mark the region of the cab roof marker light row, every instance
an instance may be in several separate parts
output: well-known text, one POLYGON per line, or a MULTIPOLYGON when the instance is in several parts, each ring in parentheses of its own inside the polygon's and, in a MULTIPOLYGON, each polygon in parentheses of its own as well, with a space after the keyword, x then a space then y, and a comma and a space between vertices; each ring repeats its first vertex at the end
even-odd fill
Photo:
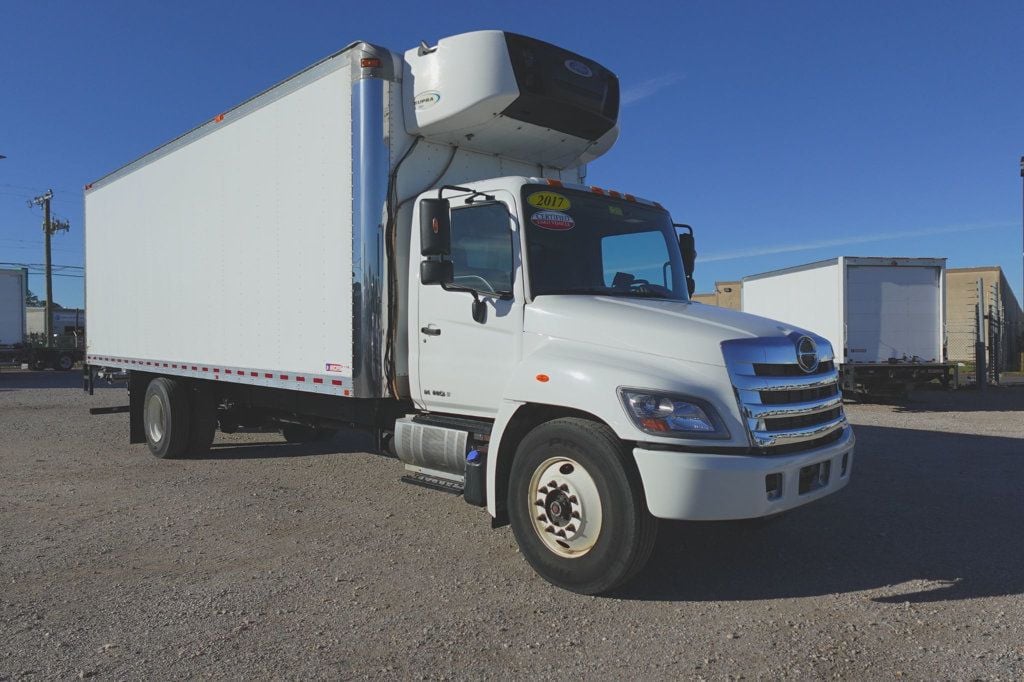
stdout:
POLYGON ((641 198, 629 193, 623 193, 613 190, 605 190, 599 187, 566 182, 551 178, 529 178, 530 184, 535 183, 539 184, 543 182, 552 187, 567 189, 573 189, 618 199, 623 199, 630 202, 644 204, 664 210, 664 207, 658 202, 641 198))

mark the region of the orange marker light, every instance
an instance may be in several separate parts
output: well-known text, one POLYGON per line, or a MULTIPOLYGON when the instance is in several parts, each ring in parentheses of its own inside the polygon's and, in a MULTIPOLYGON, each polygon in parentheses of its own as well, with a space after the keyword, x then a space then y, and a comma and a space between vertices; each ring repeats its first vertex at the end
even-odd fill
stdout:
POLYGON ((535 378, 538 382, 544 383, 549 382, 550 378, 548 375, 544 374, 537 374, 535 378))
POLYGON ((562 181, 555 179, 548 178, 546 181, 549 186, 557 187, 561 188, 563 185, 562 181))
POLYGON ((379 68, 381 65, 381 58, 362 58, 360 61, 361 68, 379 68))
POLYGON ((224 120, 225 116, 224 114, 219 114, 214 118, 214 122, 221 122, 224 120))
POLYGON ((603 195, 605 191, 601 188, 595 186, 591 186, 590 191, 595 194, 603 195))

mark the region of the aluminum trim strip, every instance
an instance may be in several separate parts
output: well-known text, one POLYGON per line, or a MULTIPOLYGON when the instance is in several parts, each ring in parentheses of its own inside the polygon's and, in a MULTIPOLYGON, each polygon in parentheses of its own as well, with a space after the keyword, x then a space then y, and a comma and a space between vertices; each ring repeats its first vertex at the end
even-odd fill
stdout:
POLYGON ((85 359, 88 364, 137 371, 267 387, 346 397, 357 397, 350 376, 324 374, 218 365, 210 363, 114 357, 103 355, 88 354, 85 359))
POLYGON ((362 397, 376 398, 385 396, 383 365, 384 311, 383 219, 386 197, 389 166, 389 152, 384 125, 384 81, 376 78, 363 78, 352 83, 352 176, 353 180, 352 279, 352 337, 353 379, 357 393, 362 397))
POLYGON ((776 445, 795 444, 813 440, 826 436, 835 431, 846 426, 847 420, 843 414, 834 419, 811 427, 772 432, 760 431, 752 431, 751 435, 757 447, 771 447, 776 445))
POLYGON ((799 403, 762 405, 745 403, 744 408, 747 418, 760 419, 799 416, 815 414, 828 411, 842 405, 842 395, 837 395, 822 400, 799 403))
POLYGON ((760 391, 765 392, 799 390, 818 388, 837 383, 839 379, 839 372, 834 369, 824 374, 790 377, 757 377, 742 375, 733 375, 733 383, 736 388, 742 391, 760 391))

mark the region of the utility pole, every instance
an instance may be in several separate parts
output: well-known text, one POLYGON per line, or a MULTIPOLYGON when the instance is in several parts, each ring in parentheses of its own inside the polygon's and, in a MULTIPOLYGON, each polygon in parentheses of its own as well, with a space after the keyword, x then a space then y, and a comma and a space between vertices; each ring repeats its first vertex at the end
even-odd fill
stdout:
POLYGON ((45 316, 45 344, 48 349, 53 346, 52 319, 53 302, 52 285, 51 240, 53 233, 59 230, 67 231, 69 227, 69 222, 61 220, 51 220, 51 202, 53 195, 52 188, 44 194, 36 197, 29 201, 29 206, 42 206, 44 214, 43 229, 45 237, 45 263, 46 297, 44 316, 45 316))

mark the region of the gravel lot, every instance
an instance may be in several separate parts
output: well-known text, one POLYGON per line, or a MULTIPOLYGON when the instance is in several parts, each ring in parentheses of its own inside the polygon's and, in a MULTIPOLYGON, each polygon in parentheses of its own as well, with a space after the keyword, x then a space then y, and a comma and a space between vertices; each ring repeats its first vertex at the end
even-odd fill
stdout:
POLYGON ((219 434, 212 455, 202 460, 162 461, 127 443, 127 414, 90 417, 86 408, 126 403, 124 389, 103 389, 90 399, 80 391, 78 374, 0 372, 0 679, 76 677, 503 678, 565 674, 588 678, 1024 678, 1024 387, 951 394, 924 391, 905 405, 849 405, 859 440, 853 480, 844 491, 761 528, 729 524, 663 524, 652 562, 636 583, 614 598, 582 597, 553 588, 534 575, 518 554, 509 528, 490 531, 487 514, 452 496, 401 484, 399 462, 365 453, 367 440, 348 433, 317 447, 290 445, 274 434, 219 434))

